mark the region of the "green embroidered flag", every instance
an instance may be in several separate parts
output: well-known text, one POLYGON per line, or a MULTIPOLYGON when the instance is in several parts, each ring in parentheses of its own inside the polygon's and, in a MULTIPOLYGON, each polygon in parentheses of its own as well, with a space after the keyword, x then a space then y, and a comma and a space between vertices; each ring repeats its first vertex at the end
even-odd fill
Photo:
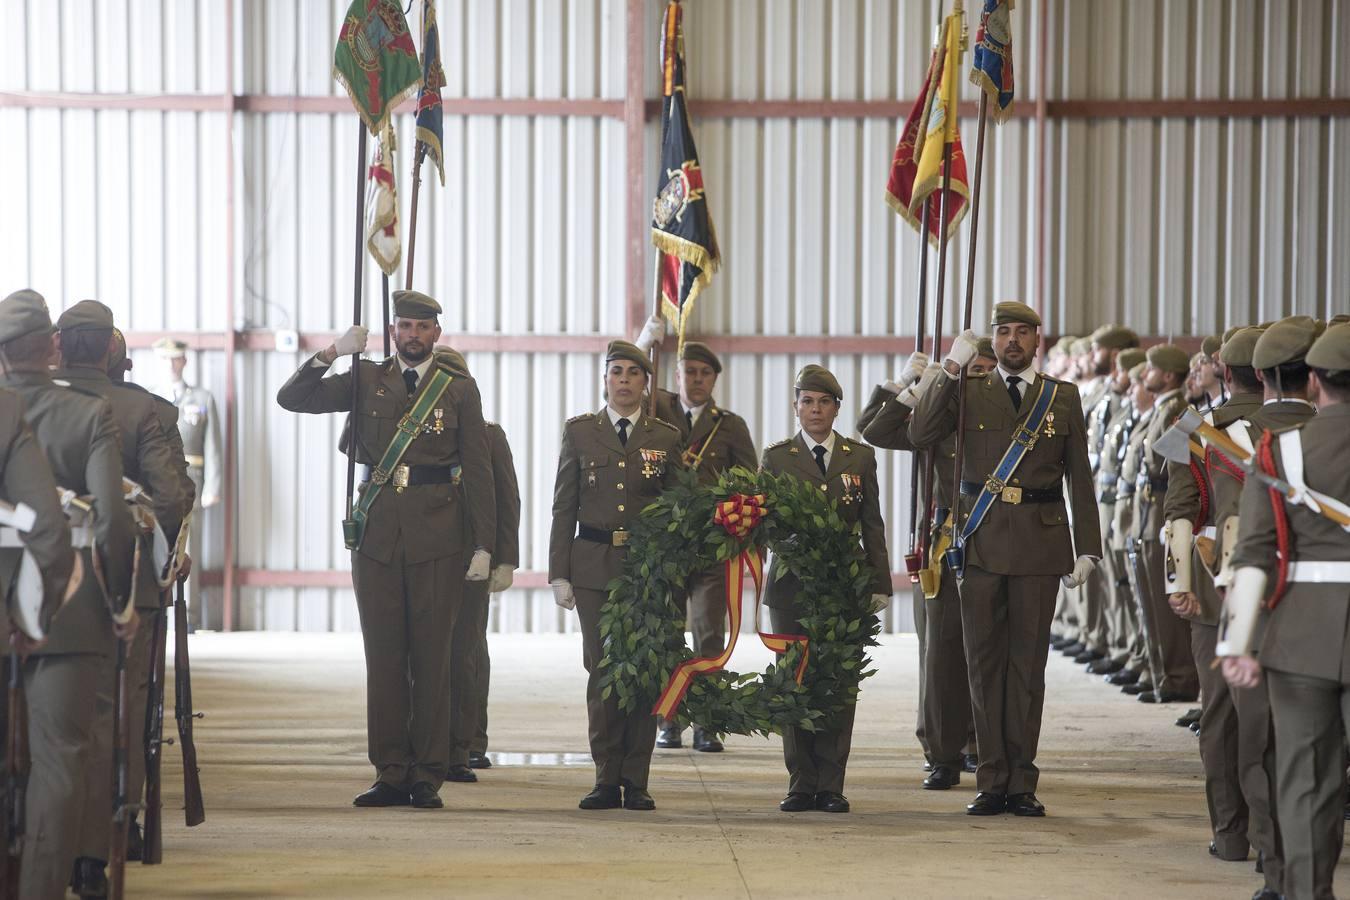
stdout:
POLYGON ((417 51, 398 0, 353 0, 346 13, 334 55, 334 75, 347 90, 355 107, 372 134, 378 135, 384 128, 394 108, 417 90, 421 75, 417 51))

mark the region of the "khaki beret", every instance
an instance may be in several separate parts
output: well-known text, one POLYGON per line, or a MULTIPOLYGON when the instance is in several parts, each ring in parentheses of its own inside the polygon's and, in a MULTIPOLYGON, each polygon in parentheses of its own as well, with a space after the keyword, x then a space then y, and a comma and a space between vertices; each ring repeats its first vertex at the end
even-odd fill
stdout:
POLYGON ((1108 349, 1122 350, 1139 346, 1139 337, 1133 330, 1119 325, 1108 325, 1097 330, 1092 337, 1092 341, 1099 346, 1108 349))
POLYGON ((393 292, 393 307, 395 316, 410 319, 432 319, 437 317, 442 313, 442 309, 438 302, 426 294, 417 291, 403 290, 393 292))
POLYGON ((1218 354, 1223 365, 1230 366, 1251 367, 1254 349, 1263 331, 1258 327, 1245 327, 1238 330, 1226 339, 1218 354))
POLYGON ((993 348, 992 338, 987 337, 980 337, 977 341, 977 356, 992 359, 996 359, 996 355, 993 348))
POLYGON ((1090 338, 1078 338, 1070 347, 1070 351, 1071 355, 1078 356, 1084 355, 1092 352, 1092 342, 1090 338))
POLYGON ((1131 368, 1128 373, 1131 381, 1138 382, 1142 380, 1143 374, 1147 367, 1147 362, 1140 362, 1131 368))
POLYGON ((182 341, 166 337, 155 341, 152 346, 156 356, 163 358, 181 358, 186 356, 187 344, 182 341))
POLYGON ((651 362, 647 354, 631 342, 623 340, 614 340, 608 345, 605 358, 606 364, 617 359, 627 360, 638 364, 649 377, 653 372, 651 362))
POLYGON ((1049 351, 1050 355, 1068 354, 1073 343, 1078 340, 1078 336, 1068 335, 1063 335, 1049 351))
POLYGON ((114 326, 112 310, 103 303, 93 300, 82 300, 63 312, 55 323, 59 331, 111 330, 114 326))
POLYGON ((841 402, 843 398, 842 389, 837 380, 829 370, 817 364, 808 364, 801 369, 797 375, 794 384, 795 390, 805 390, 829 394, 841 402))
POLYGON ((1205 356, 1213 357, 1220 350, 1222 343, 1222 337, 1216 334, 1205 337, 1202 342, 1201 351, 1205 356))
POLYGON ((467 376, 471 374, 464 356, 458 351, 448 347, 442 346, 437 346, 434 352, 437 358, 445 361, 453 371, 462 373, 467 376))
POLYGON ((1253 353, 1252 364, 1257 369, 1269 369, 1285 364, 1303 360, 1320 333, 1316 321, 1309 316, 1292 316, 1273 323, 1257 340, 1253 353))
POLYGON ((704 343, 693 341, 686 341, 679 357, 683 360, 701 362, 707 364, 719 375, 722 371, 722 364, 714 352, 704 343))
POLYGON ((1146 362, 1146 355, 1145 351, 1137 347, 1132 347, 1121 351, 1116 358, 1116 362, 1117 366, 1120 370, 1128 373, 1131 369, 1146 362))
POLYGON ((1350 370, 1350 323, 1333 324, 1316 340, 1306 355, 1306 361, 1309 366, 1328 371, 1337 371, 1350 370))
POLYGON ((1029 305, 1016 301, 1003 301, 995 304, 990 323, 991 327, 1002 324, 1017 323, 1027 324, 1039 328, 1042 323, 1041 317, 1029 305))
POLYGON ((0 343, 5 343, 35 332, 50 334, 55 330, 50 318, 50 314, 44 298, 35 291, 26 289, 12 293, 0 303, 0 343))
POLYGON ((132 364, 127 355, 127 347, 124 335, 118 328, 113 328, 109 346, 109 358, 106 371, 110 374, 131 370, 132 364))
POLYGON ((1350 323, 1350 314, 1339 314, 1332 317, 1328 322, 1328 328, 1338 325, 1350 323))
POLYGON ((1238 325, 1228 328, 1221 337, 1221 347, 1231 339, 1233 335, 1247 327, 1238 325))
POLYGON ((1149 365, 1160 370, 1184 375, 1189 373, 1190 367, 1190 360, 1187 354, 1180 348, 1171 344, 1161 344, 1148 348, 1146 356, 1149 365))

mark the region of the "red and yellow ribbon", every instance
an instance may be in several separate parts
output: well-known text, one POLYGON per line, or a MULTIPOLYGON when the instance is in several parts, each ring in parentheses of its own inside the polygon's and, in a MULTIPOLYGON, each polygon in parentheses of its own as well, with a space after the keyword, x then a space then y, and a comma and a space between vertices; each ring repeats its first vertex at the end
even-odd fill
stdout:
MULTIPOLYGON (((724 562, 727 610, 729 619, 729 636, 725 650, 718 657, 697 657, 681 663, 672 674, 653 709, 653 713, 663 719, 670 719, 681 704, 695 676, 722 670, 730 659, 736 646, 741 624, 741 599, 744 583, 744 574, 748 570, 755 585, 755 622, 758 618, 763 589, 763 558, 759 550, 752 546, 724 562)), ((713 520, 735 538, 743 538, 760 523, 767 514, 763 495, 736 495, 716 506, 713 520)), ((801 683, 809 654, 808 638, 804 635, 757 632, 763 644, 775 653, 786 653, 794 644, 802 644, 803 652, 795 674, 797 684, 801 683)))

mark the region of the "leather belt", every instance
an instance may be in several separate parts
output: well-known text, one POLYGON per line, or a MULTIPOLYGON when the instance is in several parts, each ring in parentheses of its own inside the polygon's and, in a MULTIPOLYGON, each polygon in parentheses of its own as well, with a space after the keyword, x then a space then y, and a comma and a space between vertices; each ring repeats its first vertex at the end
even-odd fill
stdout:
MULTIPOLYGON (((460 483, 461 467, 448 465, 412 465, 402 464, 395 467, 388 482, 397 489, 412 486, 434 484, 456 484, 460 483)), ((372 470, 370 466, 365 466, 365 481, 370 481, 372 470)))
POLYGON ((1116 492, 1113 488, 1107 488, 1102 491, 1098 499, 1099 503, 1108 504, 1115 504, 1118 498, 1116 492))
MULTIPOLYGON (((76 525, 71 527, 71 545, 73 549, 93 548, 95 540, 92 527, 88 525, 76 525)), ((26 545, 17 529, 8 526, 0 527, 0 549, 24 549, 26 545)))
MULTIPOLYGON (((1048 503, 1062 501, 1063 497, 1062 490, 1057 488, 1051 489, 1040 489, 1005 486, 998 496, 1001 501, 1010 504, 1033 503, 1048 503)), ((963 480, 960 487, 962 495, 969 496, 979 496, 984 488, 984 483, 963 480)))
POLYGON ((630 532, 624 529, 611 530, 594 527, 583 524, 578 524, 577 537, 581 539, 596 543, 607 544, 614 547, 622 547, 626 545, 630 536, 630 532))
POLYGON ((1168 476, 1160 476, 1154 477, 1141 474, 1136 478, 1136 487, 1141 489, 1147 486, 1152 492, 1166 491, 1168 484, 1168 476))
POLYGON ((1295 561, 1290 564, 1287 577, 1289 582, 1312 583, 1350 583, 1350 561, 1295 561))

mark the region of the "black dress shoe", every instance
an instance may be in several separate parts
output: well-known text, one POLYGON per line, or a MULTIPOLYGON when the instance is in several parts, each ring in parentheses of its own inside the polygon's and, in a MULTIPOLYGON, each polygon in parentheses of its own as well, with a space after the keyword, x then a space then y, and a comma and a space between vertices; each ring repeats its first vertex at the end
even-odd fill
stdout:
POLYGON ((493 764, 485 753, 471 752, 469 755, 468 767, 472 769, 484 769, 491 768, 493 764))
POLYGON ((791 792, 779 803, 779 809, 784 812, 801 812, 813 810, 815 806, 815 801, 812 794, 803 792, 791 792))
POLYGON ((1199 722, 1195 722, 1190 725, 1188 730, 1190 730, 1195 736, 1199 737, 1201 733, 1201 726, 1199 722))
POLYGON ((1140 680, 1122 687, 1122 692, 1128 695, 1135 696, 1148 692, 1152 692, 1154 688, 1152 682, 1140 680))
POLYGON ((814 799, 816 809, 823 812, 832 813, 847 813, 851 810, 849 802, 842 794, 832 791, 822 791, 816 793, 814 799))
POLYGON ((1218 858, 1218 850, 1215 841, 1210 841, 1208 848, 1208 852, 1210 856, 1218 858))
POLYGON ((133 818, 128 828, 126 857, 128 861, 142 861, 144 852, 144 843, 141 825, 133 818))
POLYGON ((1092 663, 1087 667, 1087 671, 1091 674, 1104 676, 1113 674, 1122 671, 1125 665, 1117 660, 1108 658, 1104 658, 1092 663))
POLYGON ((947 790, 960 783, 960 771, 956 766, 936 765, 932 772, 922 783, 922 787, 927 790, 947 790))
POLYGON ((1136 693, 1136 700, 1142 703, 1151 704, 1155 704, 1159 702, 1159 697, 1154 691, 1144 691, 1136 693))
POLYGON ((1077 642, 1076 639, 1063 636, 1060 636, 1051 641, 1052 648, 1056 650, 1060 650, 1077 642))
POLYGON ((1095 650, 1088 649, 1074 657, 1073 661, 1075 664, 1084 665, 1094 663, 1104 658, 1105 654, 1095 650))
POLYGON ((645 788, 641 788, 625 783, 623 787, 623 807, 628 810, 637 811, 648 811, 656 809, 654 800, 645 788))
POLYGON ((1007 808, 1013 815, 1021 817, 1045 817, 1045 808, 1037 799, 1033 793, 1028 793, 1012 794, 1007 797, 1007 808))
POLYGON ((1063 640, 1063 636, 1056 632, 1052 631, 1049 636, 1052 647, 1056 642, 1063 640))
POLYGON ((656 742, 656 747, 664 749, 677 749, 682 747, 681 729, 679 725, 675 723, 663 723, 660 728, 656 742))
POLYGON ((383 807, 406 806, 410 805, 410 794, 406 791, 394 787, 384 782, 377 781, 371 788, 356 797, 353 802, 354 807, 383 807))
POLYGON ((963 754, 962 768, 964 772, 972 774, 976 773, 978 769, 978 758, 977 754, 963 754))
MULTIPOLYGON (((933 766, 932 761, 926 758, 924 763, 921 768, 925 772, 930 772, 933 770, 933 766)), ((1350 803, 1350 799, 1348 799, 1346 803, 1350 803)))
POLYGON ((428 782, 417 782, 412 788, 410 793, 411 805, 418 809, 434 809, 443 807, 443 803, 436 789, 428 782))
POLYGON ((1162 691, 1157 693, 1158 702, 1163 703, 1189 703, 1198 701, 1198 695, 1191 693, 1162 691))
POLYGON ((1088 648, 1083 644, 1077 641, 1060 648, 1060 652, 1064 655, 1070 657, 1075 657, 1079 654, 1085 652, 1088 648))
POLYGON ((109 886, 105 871, 106 861, 85 857, 78 857, 74 863, 70 885, 72 891, 80 898, 107 898, 109 886))
POLYGON ((608 785, 596 784, 591 792, 584 796, 579 803, 579 808, 585 810, 619 809, 623 804, 621 788, 617 785, 608 785))
POLYGON ((476 774, 468 765, 460 764, 449 766, 444 780, 448 781, 462 783, 474 783, 479 780, 476 774))
POLYGON ((1266 887, 1262 887, 1253 894, 1252 900, 1282 900, 1282 895, 1266 887))
POLYGON ((1188 728, 1193 724, 1199 722, 1202 710, 1193 708, 1189 710, 1179 718, 1175 720, 1175 724, 1179 727, 1188 728))
POLYGON ((696 725, 693 730, 693 746, 696 751, 713 753, 723 752, 724 746, 715 733, 707 731, 696 725))
POLYGON ((1104 680, 1109 684, 1116 686, 1124 686, 1136 683, 1139 679, 1139 674, 1135 671, 1127 668, 1123 668, 1104 677, 1104 680))
POLYGON ((974 816, 990 816, 1002 814, 1007 808, 1007 799, 1005 795, 986 792, 979 792, 973 802, 966 807, 967 814, 974 816))

